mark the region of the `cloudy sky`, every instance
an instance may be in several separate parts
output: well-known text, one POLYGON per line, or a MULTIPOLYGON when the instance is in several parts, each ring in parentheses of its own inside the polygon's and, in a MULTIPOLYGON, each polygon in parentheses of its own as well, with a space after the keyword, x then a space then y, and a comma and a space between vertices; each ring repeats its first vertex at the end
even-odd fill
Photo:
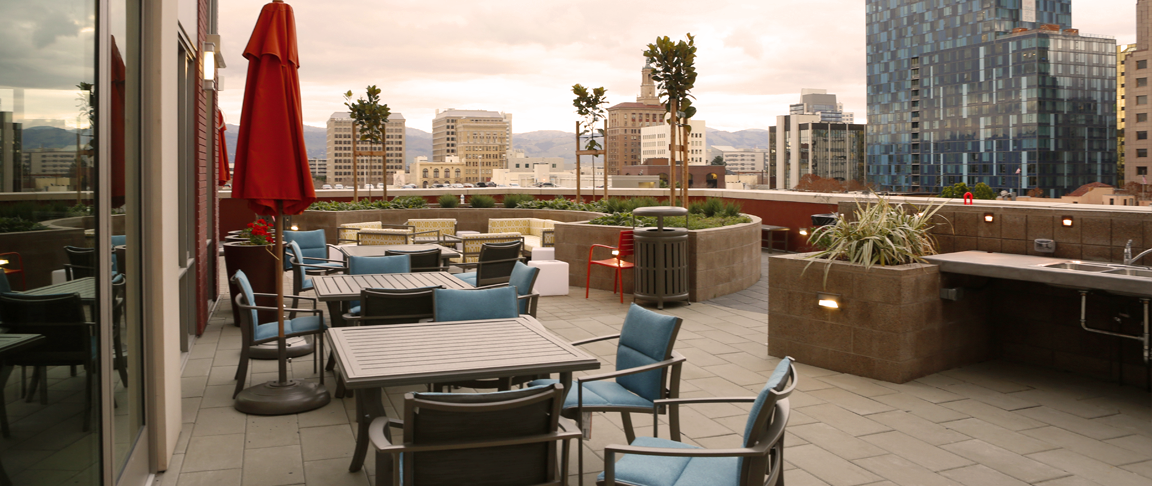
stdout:
MULTIPOLYGON (((826 88, 863 122, 865 111, 864 1, 858 0, 689 1, 679 0, 585 1, 581 2, 490 0, 481 1, 345 0, 290 1, 296 13, 305 124, 323 127, 332 112, 343 110, 341 93, 351 90, 361 93, 370 83, 382 88, 382 100, 407 119, 407 126, 429 131, 436 108, 483 109, 513 113, 515 133, 537 130, 573 130, 572 84, 607 87, 610 104, 634 100, 637 95, 645 46, 663 34, 678 40, 689 32, 696 36, 698 78, 694 91, 701 120, 718 129, 766 128, 798 98, 801 88, 826 88)), ((223 54, 228 64, 220 104, 230 124, 239 121, 247 63, 241 55, 264 0, 231 0, 220 3, 219 20, 223 54)), ((1073 26, 1086 33, 1114 36, 1121 43, 1135 42, 1135 0, 1076 0, 1073 5, 1073 26)))

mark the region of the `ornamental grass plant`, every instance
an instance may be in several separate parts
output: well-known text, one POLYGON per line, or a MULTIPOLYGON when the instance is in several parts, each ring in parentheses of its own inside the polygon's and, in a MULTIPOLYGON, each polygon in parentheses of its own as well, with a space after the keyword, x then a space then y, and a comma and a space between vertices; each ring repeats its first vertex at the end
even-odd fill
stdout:
POLYGON ((812 259, 804 269, 819 260, 826 260, 824 279, 825 286, 832 260, 842 261, 863 266, 866 270, 875 265, 890 266, 925 262, 924 256, 936 254, 935 242, 930 233, 934 226, 933 219, 944 203, 929 205, 923 208, 915 207, 910 212, 902 205, 894 205, 882 197, 877 197, 876 201, 862 204, 858 201, 854 220, 849 220, 841 216, 832 224, 816 228, 809 237, 808 244, 822 249, 808 257, 812 259))

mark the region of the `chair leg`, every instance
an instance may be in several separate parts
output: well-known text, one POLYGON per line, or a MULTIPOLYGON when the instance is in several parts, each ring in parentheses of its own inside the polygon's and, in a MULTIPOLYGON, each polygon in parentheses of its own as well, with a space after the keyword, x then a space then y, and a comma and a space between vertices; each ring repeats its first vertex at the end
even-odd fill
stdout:
POLYGON ((247 378, 247 370, 249 362, 249 348, 245 346, 241 348, 241 355, 237 370, 237 383, 234 391, 233 398, 234 400, 243 389, 247 378))
POLYGON ((48 386, 47 377, 47 366, 42 366, 38 368, 38 372, 40 376, 40 402, 43 406, 48 404, 47 390, 48 386))
POLYGON ((82 428, 82 432, 87 432, 91 429, 91 425, 93 410, 92 404, 93 396, 93 371, 95 366, 89 365, 85 365, 86 380, 85 395, 85 410, 82 428))
POLYGON ((13 370, 12 366, 0 364, 0 434, 5 438, 10 438, 10 429, 6 411, 6 398, 4 394, 4 390, 9 377, 13 370))
POLYGON ((635 440, 635 433, 632 422, 629 412, 621 412, 621 417, 628 444, 632 444, 635 440))
POLYGON ((32 375, 29 381, 28 389, 24 395, 26 403, 32 403, 39 385, 40 373, 40 367, 36 366, 32 366, 32 375))
POLYGON ((586 273, 586 299, 589 298, 590 280, 590 271, 592 266, 589 262, 588 267, 586 273))
MULTIPOLYGON (((314 339, 318 348, 318 355, 314 357, 314 372, 318 367, 320 356, 324 356, 324 340, 321 334, 317 334, 314 339)), ((325 382, 325 371, 320 369, 319 376, 319 382, 322 386, 325 382)))
POLYGON ((616 282, 618 283, 620 292, 620 299, 621 305, 624 301, 624 297, 622 277, 622 273, 621 269, 617 266, 616 273, 616 282))

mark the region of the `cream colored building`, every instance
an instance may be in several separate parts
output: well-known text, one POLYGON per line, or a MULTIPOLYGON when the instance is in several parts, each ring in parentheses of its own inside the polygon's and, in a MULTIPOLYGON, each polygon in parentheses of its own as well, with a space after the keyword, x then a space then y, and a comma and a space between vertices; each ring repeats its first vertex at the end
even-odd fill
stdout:
POLYGON ((472 183, 491 180, 492 170, 506 168, 512 143, 512 115, 507 113, 479 110, 458 110, 450 108, 446 110, 438 110, 433 121, 432 162, 442 162, 453 156, 458 157, 464 163, 463 182, 472 183))
MULTIPOLYGON (((360 156, 358 163, 359 181, 361 185, 368 183, 375 184, 382 182, 392 185, 394 174, 404 170, 406 154, 405 135, 405 119, 400 113, 392 113, 385 128, 383 144, 372 144, 355 140, 357 151, 379 151, 383 149, 387 154, 384 158, 377 156, 360 156), (387 180, 383 179, 384 175, 383 159, 386 159, 387 180)), ((353 168, 352 153, 354 137, 353 122, 348 112, 337 112, 332 114, 327 123, 327 182, 331 184, 343 184, 350 187, 353 183, 353 168)))
MULTIPOLYGON (((669 140, 669 124, 660 124, 641 128, 641 162, 648 159, 659 158, 668 158, 669 140)), ((705 165, 711 162, 707 158, 706 125, 704 120, 689 120, 690 129, 688 140, 688 165, 705 165)), ((680 137, 677 137, 677 144, 681 143, 680 137)))
POLYGON ((419 188, 427 188, 432 187, 436 184, 449 184, 470 182, 465 179, 466 165, 456 156, 447 156, 445 161, 429 161, 424 155, 415 158, 410 167, 408 180, 419 188))

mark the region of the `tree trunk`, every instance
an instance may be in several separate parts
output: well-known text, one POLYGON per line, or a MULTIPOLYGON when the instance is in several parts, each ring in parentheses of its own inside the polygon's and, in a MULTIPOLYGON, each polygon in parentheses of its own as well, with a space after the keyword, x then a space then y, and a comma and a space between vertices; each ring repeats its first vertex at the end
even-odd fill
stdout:
MULTIPOLYGON (((581 195, 581 171, 580 156, 577 152, 576 159, 576 198, 577 202, 582 202, 581 195)), ((581 124, 578 120, 576 123, 576 149, 578 153, 581 149, 580 142, 580 128, 581 124)))
POLYGON ((609 184, 608 175, 607 156, 608 152, 607 147, 608 120, 605 118, 604 123, 603 135, 602 142, 603 140, 602 148, 604 151, 604 169, 605 167, 604 184, 603 199, 608 199, 608 190, 609 184))
POLYGON ((686 122, 684 127, 682 127, 683 133, 681 145, 683 165, 682 190, 681 204, 684 208, 688 208, 688 188, 690 179, 689 175, 689 158, 688 154, 689 138, 689 128, 686 122))
POLYGON ((676 206, 677 193, 676 182, 676 166, 675 162, 676 156, 675 143, 678 131, 678 100, 669 95, 671 104, 668 159, 669 165, 669 185, 670 193, 669 206, 676 206))

